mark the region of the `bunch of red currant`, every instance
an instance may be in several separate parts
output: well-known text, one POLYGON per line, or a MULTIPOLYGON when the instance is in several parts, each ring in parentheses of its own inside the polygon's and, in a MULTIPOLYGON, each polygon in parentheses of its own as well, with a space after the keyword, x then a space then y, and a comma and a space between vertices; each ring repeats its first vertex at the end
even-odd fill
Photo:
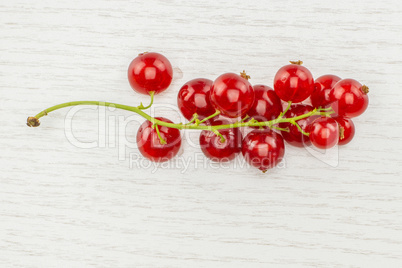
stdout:
MULTIPOLYGON (((247 74, 224 73, 213 81, 203 78, 194 79, 184 84, 179 91, 177 99, 179 109, 190 124, 207 124, 212 126, 233 125, 218 131, 219 135, 210 130, 203 130, 200 135, 200 146, 206 156, 216 161, 227 161, 233 159, 240 151, 250 164, 264 171, 277 165, 283 157, 285 148, 284 139, 291 145, 301 147, 311 144, 319 148, 326 149, 339 144, 346 144, 353 138, 355 130, 351 118, 362 114, 368 106, 367 87, 352 79, 342 79, 333 75, 324 75, 314 80, 310 71, 298 62, 293 62, 279 69, 274 79, 274 89, 264 85, 250 85, 247 74), (280 122, 277 127, 257 127, 243 138, 239 128, 234 125, 235 121, 246 122, 262 122, 284 118, 296 118, 312 111, 319 107, 323 111, 333 111, 322 114, 318 114, 288 122, 280 122), (311 105, 303 103, 309 96, 311 101, 311 105), (282 101, 289 103, 283 112, 282 101), (273 130, 278 129, 280 133, 273 130)), ((168 88, 172 78, 172 66, 163 55, 156 53, 145 53, 135 58, 129 66, 128 77, 133 89, 143 94, 159 93, 168 88)), ((152 122, 146 121, 140 128, 137 135, 138 148, 144 156, 154 161, 167 160, 177 154, 181 143, 179 129, 169 127, 153 128, 152 122)), ((171 122, 165 118, 157 118, 162 121, 171 122)))
POLYGON ((55 110, 72 105, 114 105, 114 107, 135 112, 147 119, 140 127, 137 134, 138 147, 143 156, 153 161, 162 162, 173 158, 179 151, 181 144, 181 129, 201 129, 200 145, 204 154, 214 161, 228 161, 233 159, 240 151, 248 163, 264 172, 278 164, 283 159, 285 148, 285 141, 290 145, 300 147, 312 145, 322 149, 328 149, 338 144, 343 145, 351 141, 356 130, 351 119, 363 113, 368 107, 368 88, 353 79, 342 79, 334 75, 324 75, 314 80, 310 71, 302 66, 300 61, 294 62, 279 69, 274 78, 274 89, 265 85, 251 85, 245 72, 238 74, 225 72, 213 81, 205 78, 194 79, 184 84, 178 92, 177 101, 179 109, 188 122, 176 124, 163 117, 152 117, 142 111, 151 107, 155 95, 167 89, 171 83, 173 75, 173 69, 168 59, 159 53, 142 53, 131 62, 128 69, 128 79, 132 88, 137 92, 151 96, 151 104, 145 107, 141 104, 137 107, 93 101, 70 102, 53 106, 28 119, 28 126, 39 126, 39 118, 55 110), (248 132, 244 138, 241 130, 248 132))

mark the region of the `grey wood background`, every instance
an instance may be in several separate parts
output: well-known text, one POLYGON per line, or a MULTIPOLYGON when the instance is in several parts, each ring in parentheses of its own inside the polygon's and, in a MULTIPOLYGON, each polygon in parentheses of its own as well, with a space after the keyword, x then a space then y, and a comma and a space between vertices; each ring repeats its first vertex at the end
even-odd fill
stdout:
POLYGON ((402 137, 401 103, 402 65, 402 6, 400 1, 193 1, 58 1, 0 0, 0 9, 0 267, 402 267, 402 137), (87 109, 81 110, 59 110, 42 119, 42 125, 36 129, 25 127, 25 119, 54 104, 74 100, 101 100, 135 105, 148 99, 131 91, 126 76, 127 67, 132 58, 142 51, 156 51, 168 56, 175 68, 175 79, 170 89, 157 97, 154 114, 180 120, 175 104, 178 90, 187 80, 198 77, 215 78, 223 72, 238 72, 244 69, 252 76, 251 82, 271 85, 277 69, 291 60, 302 59, 315 77, 328 73, 354 78, 370 87, 370 105, 366 113, 355 120, 357 131, 355 140, 348 145, 325 153, 287 147, 285 159, 281 165, 265 174, 236 162, 219 167, 204 160, 197 145, 197 132, 186 132, 182 154, 166 166, 152 167, 140 158, 134 144, 136 129, 143 120, 124 111, 87 109), (187 169, 181 161, 188 161, 187 169))

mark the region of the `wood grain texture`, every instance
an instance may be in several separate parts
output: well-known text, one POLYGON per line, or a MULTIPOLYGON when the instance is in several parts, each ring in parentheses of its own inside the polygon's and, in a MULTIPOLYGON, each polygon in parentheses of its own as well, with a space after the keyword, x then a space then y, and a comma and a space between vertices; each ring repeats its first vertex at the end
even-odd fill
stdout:
POLYGON ((280 1, 137 1, 50 1, 6 0, 0 2, 0 111, 2 118, 0 137, 0 267, 402 267, 402 137, 401 103, 402 45, 402 7, 400 1, 280 1), (77 112, 73 119, 66 117, 69 109, 60 110, 42 119, 42 126, 35 129, 24 126, 26 118, 53 104, 74 100, 102 100, 134 105, 148 99, 131 91, 126 78, 127 67, 133 56, 144 51, 157 51, 166 55, 175 67, 176 75, 171 88, 156 99, 155 114, 163 114, 176 121, 181 118, 173 108, 180 85, 192 78, 203 77, 213 79, 223 72, 247 70, 253 82, 271 85, 277 69, 291 59, 302 59, 315 76, 330 73, 357 79, 370 86, 370 106, 366 113, 355 120, 357 135, 353 142, 324 155, 287 147, 285 159, 281 166, 264 174, 235 162, 220 168, 204 163, 197 145, 197 132, 187 132, 182 154, 167 167, 149 168, 130 166, 138 152, 133 146, 136 130, 142 119, 135 115, 124 129, 118 128, 131 114, 123 111, 102 111, 87 109, 77 112), (81 142, 99 141, 94 148, 80 148, 68 141, 69 126, 81 142), (180 159, 190 159, 186 171, 180 159), (121 144, 126 136, 128 144, 121 144))

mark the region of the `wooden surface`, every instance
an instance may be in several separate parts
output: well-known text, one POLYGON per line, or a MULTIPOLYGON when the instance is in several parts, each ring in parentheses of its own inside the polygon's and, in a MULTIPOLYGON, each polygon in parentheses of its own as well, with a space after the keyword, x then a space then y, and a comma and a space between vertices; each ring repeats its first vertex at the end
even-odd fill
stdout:
POLYGON ((0 148, 0 267, 402 267, 402 137, 401 103, 402 45, 401 1, 83 1, 55 1, 1 0, 0 5, 0 109, 1 117, 0 148), (155 114, 164 115, 176 121, 180 120, 175 104, 179 86, 191 78, 202 77, 213 79, 223 72, 238 72, 244 69, 252 76, 251 83, 271 84, 277 69, 291 60, 302 59, 315 77, 328 73, 354 78, 370 87, 370 105, 366 113, 355 120, 357 131, 355 140, 348 145, 325 153, 287 147, 285 160, 279 167, 263 174, 238 162, 218 168, 205 161, 197 145, 197 132, 187 132, 182 154, 167 166, 156 168, 140 161, 134 142, 136 130, 143 119, 124 111, 85 110, 60 110, 42 119, 40 128, 26 128, 25 119, 52 105, 73 100, 101 100, 135 105, 148 99, 130 90, 126 75, 127 67, 132 58, 142 51, 158 51, 167 56, 175 67, 175 79, 170 89, 156 98, 155 114), (182 159, 189 160, 187 169, 183 167, 182 159))

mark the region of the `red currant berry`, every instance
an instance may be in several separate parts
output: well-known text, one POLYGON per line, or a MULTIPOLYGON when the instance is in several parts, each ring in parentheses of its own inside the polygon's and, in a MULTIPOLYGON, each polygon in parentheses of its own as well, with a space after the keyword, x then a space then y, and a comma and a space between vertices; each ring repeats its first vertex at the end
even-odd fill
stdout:
MULTIPOLYGON (((236 154, 241 151, 242 136, 240 130, 237 128, 233 128, 229 129, 224 129, 218 130, 220 134, 224 137, 225 141, 222 143, 221 137, 217 136, 213 131, 203 130, 200 135, 200 144, 203 154, 212 160, 218 162, 226 162, 231 160, 235 158, 236 154)), ((216 125, 231 124, 228 120, 217 119, 212 122, 212 125, 216 125)))
POLYGON ((173 75, 173 70, 171 64, 168 59, 164 56, 158 53, 150 52, 152 53, 143 53, 136 57, 130 64, 128 70, 128 79, 131 86, 136 92, 148 95, 152 90, 157 94, 167 89, 171 83, 173 75))
POLYGON ((367 95, 368 91, 368 87, 362 85, 357 81, 353 79, 343 79, 336 83, 330 92, 331 106, 334 110, 336 114, 340 116, 355 117, 360 115, 367 109, 369 100, 367 95))
MULTIPOLYGON (((281 123, 278 125, 282 128, 288 128, 290 132, 280 131, 283 137, 290 145, 298 147, 302 147, 306 146, 310 144, 310 140, 308 136, 300 132, 298 128, 294 125, 290 123, 281 123)), ((313 107, 309 105, 300 104, 296 104, 291 106, 289 110, 286 113, 283 118, 291 118, 302 115, 309 112, 313 111, 313 107)), ((307 132, 307 128, 309 124, 313 119, 310 117, 305 118, 296 121, 303 131, 307 132)))
POLYGON ((331 103, 329 94, 331 90, 336 83, 341 80, 341 78, 337 76, 328 74, 329 75, 325 75, 318 77, 315 81, 315 88, 313 92, 310 97, 311 102, 312 106, 316 108, 321 107, 325 107, 329 105, 331 103))
MULTIPOLYGON (((177 129, 158 125, 159 132, 166 144, 162 144, 160 139, 155 128, 152 128, 152 123, 147 120, 140 127, 137 133, 137 142, 138 148, 142 155, 152 161, 157 162, 164 162, 169 160, 175 156, 178 152, 180 148, 181 144, 181 140, 180 131, 177 129)), ((168 119, 161 117, 157 117, 158 120, 170 123, 174 123, 168 119)))
POLYGON ((211 90, 211 101, 215 108, 220 111, 223 115, 233 118, 245 115, 250 108, 253 104, 254 100, 254 90, 250 83, 244 78, 234 73, 225 73, 220 76, 214 81, 213 86, 211 90))
POLYGON ((310 96, 314 89, 314 82, 313 77, 310 71, 306 68, 300 65, 294 64, 289 64, 291 65, 286 65, 279 69, 274 78, 274 87, 275 91, 279 98, 286 102, 291 101, 294 103, 300 102, 306 99, 310 96))
POLYGON ((335 117, 334 119, 336 120, 339 126, 339 138, 338 145, 344 145, 348 143, 353 139, 355 132, 355 127, 353 122, 350 118, 344 117, 335 117))
POLYGON ((208 79, 199 78, 189 81, 182 86, 178 94, 177 100, 178 106, 180 110, 186 119, 190 120, 193 118, 193 114, 197 112, 199 120, 211 115, 215 112, 215 108, 212 105, 210 99, 210 91, 213 83, 214 82, 208 79))
POLYGON ((264 129, 262 130, 255 130, 249 133, 244 139, 242 143, 242 153, 246 161, 251 165, 263 171, 264 172, 268 169, 275 167, 282 159, 284 155, 285 149, 284 143, 283 139, 281 135, 268 129, 264 129))
POLYGON ((260 122, 272 120, 278 117, 283 110, 281 101, 273 89, 267 86, 263 85, 255 85, 253 86, 255 94, 255 100, 253 105, 247 113, 251 117, 260 122))
POLYGON ((309 127, 309 137, 312 144, 318 148, 324 149, 328 149, 334 147, 338 143, 339 135, 339 127, 337 122, 333 118, 329 117, 321 117, 316 119, 315 119, 309 127))

